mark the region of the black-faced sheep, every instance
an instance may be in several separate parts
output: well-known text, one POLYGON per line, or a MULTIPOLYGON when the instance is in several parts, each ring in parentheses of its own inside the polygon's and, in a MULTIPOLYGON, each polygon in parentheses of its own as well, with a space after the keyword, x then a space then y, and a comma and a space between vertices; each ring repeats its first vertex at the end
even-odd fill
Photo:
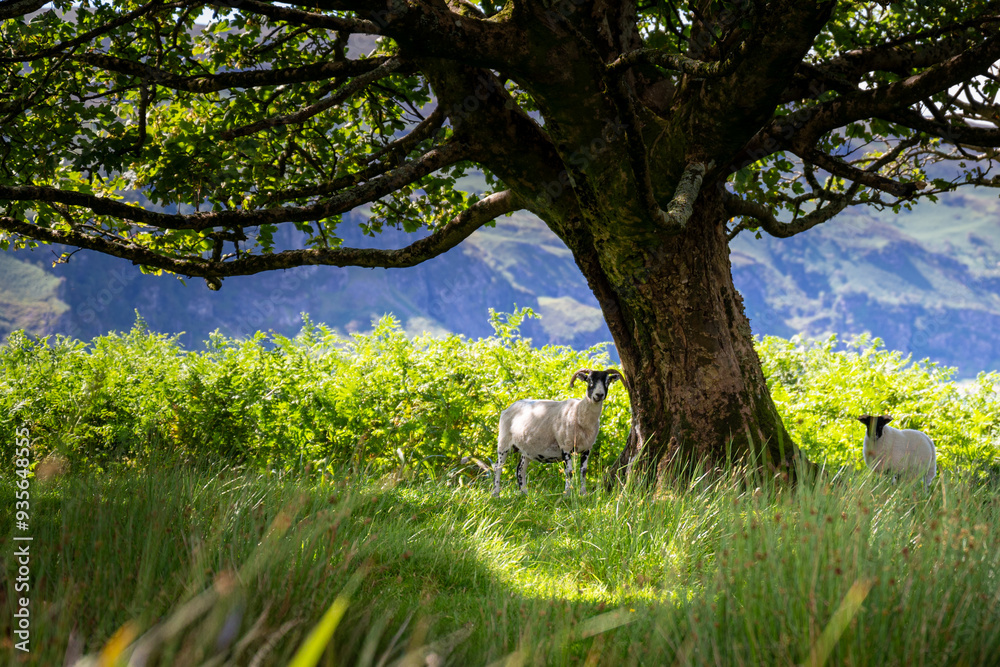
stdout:
POLYGON ((857 418, 865 426, 866 432, 863 443, 863 454, 865 462, 871 469, 896 475, 922 476, 924 485, 930 484, 936 474, 936 451, 932 440, 921 431, 910 429, 896 429, 886 425, 894 418, 886 414, 877 416, 865 414, 857 418))
POLYGON ((517 468, 517 481, 522 494, 527 492, 527 461, 546 463, 564 462, 566 481, 565 492, 571 491, 572 453, 580 453, 581 495, 586 493, 585 479, 589 455, 598 435, 601 411, 612 382, 624 379, 619 371, 612 369, 601 371, 580 369, 571 377, 570 388, 578 378, 587 382, 587 393, 583 399, 570 399, 562 401, 528 399, 516 401, 501 413, 500 420, 493 495, 499 496, 502 467, 511 451, 520 452, 521 458, 517 468))

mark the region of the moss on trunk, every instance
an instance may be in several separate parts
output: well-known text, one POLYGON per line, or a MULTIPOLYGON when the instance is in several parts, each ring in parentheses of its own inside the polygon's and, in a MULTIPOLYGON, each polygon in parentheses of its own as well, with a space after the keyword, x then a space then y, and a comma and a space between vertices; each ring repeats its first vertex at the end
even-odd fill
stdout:
MULTIPOLYGON (((752 460, 767 470, 794 474, 793 461, 798 451, 784 427, 768 391, 740 295, 733 284, 721 208, 710 192, 703 196, 682 233, 660 233, 630 240, 619 234, 614 243, 584 244, 585 233, 570 237, 579 264, 591 283, 609 322, 630 388, 633 427, 613 474, 631 462, 639 469, 661 477, 689 465, 722 466, 729 460, 752 460)), ((594 219, 590 223, 607 227, 612 221, 594 219)))

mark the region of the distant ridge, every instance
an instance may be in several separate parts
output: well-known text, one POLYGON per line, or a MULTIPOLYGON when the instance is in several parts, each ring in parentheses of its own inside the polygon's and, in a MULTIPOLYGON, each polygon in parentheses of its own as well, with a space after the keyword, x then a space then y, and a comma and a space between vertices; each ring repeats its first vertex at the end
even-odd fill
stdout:
MULTIPOLYGON (((550 343, 584 347, 611 339, 594 298, 565 246, 533 215, 516 214, 480 231, 446 255, 405 270, 318 267, 226 280, 220 293, 208 291, 202 281, 146 276, 126 262, 85 251, 77 252, 68 264, 51 267, 51 250, 0 254, 0 335, 21 327, 36 333, 65 333, 86 339, 110 330, 129 330, 137 308, 153 330, 187 333, 181 339, 187 347, 199 347, 213 329, 235 337, 270 329, 290 336, 301 327, 301 311, 344 332, 369 329, 373 319, 391 311, 410 332, 456 332, 472 337, 489 336, 488 308, 504 311, 529 305, 543 316, 521 328, 538 345, 550 343)), ((746 231, 731 243, 733 274, 755 334, 820 336, 869 332, 884 339, 887 347, 957 367, 962 378, 1000 367, 1000 202, 993 191, 968 191, 946 195, 938 205, 924 203, 901 214, 851 209, 832 221, 790 239, 756 238, 746 231)), ((339 229, 348 245, 402 245, 410 237, 391 230, 378 239, 367 238, 347 217, 339 229)))

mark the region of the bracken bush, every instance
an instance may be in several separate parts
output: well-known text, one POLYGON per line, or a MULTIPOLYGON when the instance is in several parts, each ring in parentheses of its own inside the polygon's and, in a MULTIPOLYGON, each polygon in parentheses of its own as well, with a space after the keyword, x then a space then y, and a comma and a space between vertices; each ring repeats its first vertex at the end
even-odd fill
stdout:
POLYGON ((935 442, 939 469, 973 478, 1000 480, 1000 448, 996 445, 1000 430, 1000 398, 996 392, 1000 377, 996 372, 982 373, 971 383, 954 382, 956 370, 927 360, 915 361, 897 351, 886 350, 881 339, 865 335, 850 338, 842 345, 835 334, 824 340, 785 339, 765 336, 757 346, 773 397, 789 431, 809 460, 834 468, 864 468, 861 447, 865 429, 855 418, 863 413, 893 415, 892 427, 924 430, 935 442))
MULTIPOLYGON (((441 476, 462 480, 493 462, 499 413, 513 401, 528 397, 562 399, 582 394, 568 388, 568 378, 578 367, 603 368, 611 365, 604 345, 581 351, 559 346, 536 347, 519 333, 519 325, 534 313, 525 308, 510 314, 489 314, 495 335, 473 341, 458 335, 409 337, 391 316, 378 321, 370 333, 342 335, 307 319, 296 337, 259 333, 243 341, 213 333, 202 351, 185 351, 174 337, 149 331, 141 317, 127 334, 110 333, 86 343, 61 336, 36 338, 14 331, 0 350, 0 434, 4 448, 13 448, 15 428, 29 426, 37 460, 55 452, 77 470, 142 466, 153 460, 235 463, 255 469, 349 469, 401 476, 441 476)), ((863 428, 854 418, 865 411, 895 414, 894 426, 924 430, 936 441, 940 470, 976 477, 1000 477, 1000 454, 995 443, 1000 419, 995 373, 981 374, 974 384, 962 387, 953 381, 954 370, 885 350, 879 340, 864 336, 850 340, 844 350, 834 336, 822 342, 766 337, 757 343, 769 386, 791 434, 811 461, 833 468, 863 468, 860 450, 863 428)), ((608 397, 593 463, 605 465, 618 454, 629 432, 629 404, 626 389, 617 386, 608 397)), ((536 466, 532 475, 558 477, 558 466, 536 466)))
MULTIPOLYGON (((243 341, 212 333, 203 351, 184 351, 174 337, 150 332, 141 318, 128 334, 111 333, 86 343, 60 336, 35 339, 15 331, 0 349, 0 430, 6 434, 27 423, 38 460, 55 451, 77 469, 143 465, 151 459, 241 463, 255 468, 282 469, 299 466, 401 474, 443 474, 463 466, 474 471, 477 460, 488 466, 496 446, 496 425, 501 411, 516 399, 534 396, 562 399, 581 392, 568 389, 569 376, 580 367, 606 367, 609 363, 603 344, 581 352, 567 347, 535 347, 518 333, 519 324, 534 313, 526 309, 510 314, 490 313, 495 335, 474 341, 455 335, 409 337, 392 317, 382 318, 370 333, 343 336, 306 318, 301 332, 293 338, 260 333, 243 341)), ((599 450, 613 457, 628 428, 628 397, 620 390, 609 399, 599 450)))

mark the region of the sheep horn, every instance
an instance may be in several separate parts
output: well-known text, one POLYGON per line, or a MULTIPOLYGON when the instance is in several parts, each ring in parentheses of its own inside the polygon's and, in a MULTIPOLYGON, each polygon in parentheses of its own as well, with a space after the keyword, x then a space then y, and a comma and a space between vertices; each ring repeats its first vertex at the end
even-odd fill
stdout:
POLYGON ((579 369, 572 377, 569 386, 571 388, 577 379, 586 380, 590 373, 592 372, 591 369, 579 369))
POLYGON ((625 387, 627 391, 631 392, 629 384, 625 377, 621 372, 616 369, 607 369, 608 377, 610 378, 616 378, 622 382, 625 387))

